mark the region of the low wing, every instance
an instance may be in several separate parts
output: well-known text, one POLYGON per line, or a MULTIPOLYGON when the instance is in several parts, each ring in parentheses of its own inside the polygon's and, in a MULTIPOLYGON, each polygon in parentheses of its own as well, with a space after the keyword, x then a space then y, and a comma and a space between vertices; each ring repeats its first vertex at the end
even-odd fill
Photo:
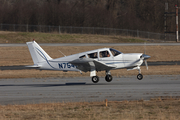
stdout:
POLYGON ((103 63, 93 59, 89 58, 82 58, 74 60, 70 62, 68 63, 70 63, 78 67, 76 68, 78 69, 85 72, 90 71, 93 69, 91 68, 95 68, 96 71, 110 70, 116 67, 117 66, 111 65, 107 65, 103 63))

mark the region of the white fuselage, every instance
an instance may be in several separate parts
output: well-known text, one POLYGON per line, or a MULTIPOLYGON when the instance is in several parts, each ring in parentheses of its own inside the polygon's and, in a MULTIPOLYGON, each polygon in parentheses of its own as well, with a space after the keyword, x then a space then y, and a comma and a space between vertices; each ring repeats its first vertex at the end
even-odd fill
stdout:
POLYGON ((38 64, 40 67, 41 65, 40 69, 54 70, 69 71, 80 71, 77 67, 68 62, 78 59, 81 59, 78 57, 85 55, 86 58, 88 58, 88 54, 92 53, 97 52, 97 58, 92 58, 97 61, 98 61, 107 65, 112 65, 117 67, 113 68, 116 69, 129 68, 139 66, 143 63, 143 60, 140 59, 140 55, 141 57, 142 53, 132 53, 124 54, 122 53, 116 56, 113 56, 111 52, 110 53, 109 48, 105 48, 101 49, 85 52, 68 56, 55 59, 49 60, 47 60, 38 64), (100 52, 102 51, 105 50, 109 51, 110 55, 109 57, 103 57, 105 58, 100 57, 100 52))
POLYGON ((136 77, 140 80, 144 77, 142 76, 140 67, 144 59, 147 70, 148 68, 146 59, 150 58, 150 56, 140 53, 134 53, 124 54, 112 48, 104 48, 85 52, 77 54, 67 56, 55 59, 53 59, 34 41, 25 43, 28 45, 28 46, 34 65, 28 67, 38 68, 44 70, 50 70, 69 71, 79 71, 88 72, 89 70, 93 82, 96 83, 100 80, 98 76, 96 76, 96 71, 105 71, 106 75, 105 80, 108 82, 112 81, 112 77, 110 71, 110 70, 115 69, 121 69, 126 68, 129 70, 138 70, 139 72, 138 76, 136 77))

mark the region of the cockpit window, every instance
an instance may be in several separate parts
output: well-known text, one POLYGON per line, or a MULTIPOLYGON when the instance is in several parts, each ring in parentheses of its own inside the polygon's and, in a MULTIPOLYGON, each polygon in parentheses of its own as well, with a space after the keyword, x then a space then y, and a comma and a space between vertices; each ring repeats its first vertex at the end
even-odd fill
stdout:
POLYGON ((83 55, 78 58, 87 58, 85 57, 87 56, 83 55))
POLYGON ((100 58, 109 57, 110 57, 110 55, 108 51, 102 51, 99 53, 100 57, 100 58))
POLYGON ((110 48, 110 50, 113 56, 117 56, 118 55, 122 53, 114 49, 110 48))
POLYGON ((89 59, 90 58, 94 58, 92 59, 97 58, 97 52, 93 53, 88 54, 89 59))

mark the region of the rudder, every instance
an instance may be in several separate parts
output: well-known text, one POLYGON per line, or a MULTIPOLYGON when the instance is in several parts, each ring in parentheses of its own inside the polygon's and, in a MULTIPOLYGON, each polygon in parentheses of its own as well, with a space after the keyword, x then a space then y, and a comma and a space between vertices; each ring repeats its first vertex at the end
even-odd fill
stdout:
POLYGON ((37 64, 41 62, 47 61, 52 59, 38 44, 34 41, 30 42, 28 42, 26 43, 29 49, 31 56, 33 60, 34 64, 37 64))

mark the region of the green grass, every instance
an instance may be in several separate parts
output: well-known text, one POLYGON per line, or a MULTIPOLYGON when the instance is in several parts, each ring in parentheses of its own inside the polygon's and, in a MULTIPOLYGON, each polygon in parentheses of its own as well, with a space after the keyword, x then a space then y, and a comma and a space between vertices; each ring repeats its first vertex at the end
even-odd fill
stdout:
POLYGON ((84 34, 64 34, 52 33, 48 33, 30 32, 10 32, 0 31, 0 43, 24 43, 30 41, 31 41, 34 39, 40 43, 140 43, 145 41, 140 38, 126 37, 122 36, 108 35, 102 35, 84 34))

